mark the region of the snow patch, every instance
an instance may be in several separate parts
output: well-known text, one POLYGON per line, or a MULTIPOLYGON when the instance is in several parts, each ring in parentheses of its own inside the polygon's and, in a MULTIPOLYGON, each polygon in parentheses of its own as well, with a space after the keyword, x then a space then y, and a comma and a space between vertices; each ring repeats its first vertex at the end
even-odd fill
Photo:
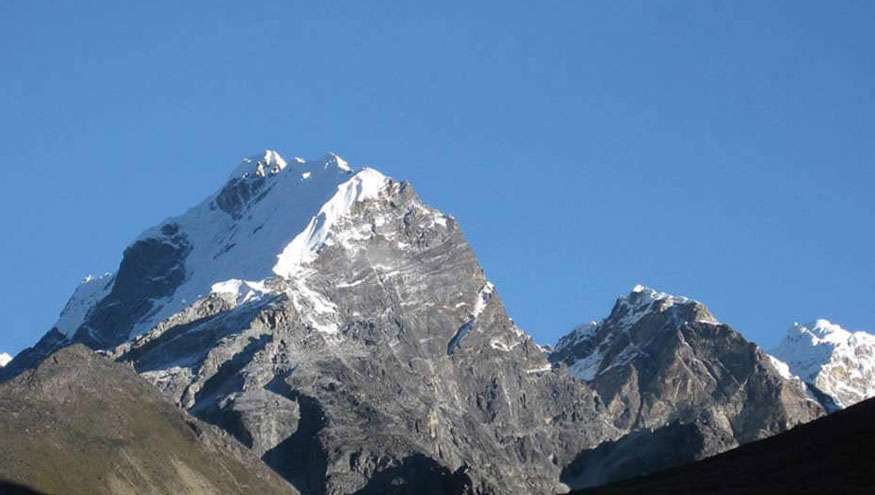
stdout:
POLYGON ((596 321, 591 321, 574 328, 569 334, 561 338, 557 343, 554 350, 556 352, 560 351, 568 347, 571 347, 579 343, 590 339, 594 337, 599 328, 600 323, 596 321))
MULTIPOLYGON (((477 319, 485 309, 489 301, 495 293, 495 287, 492 283, 487 281, 479 291, 469 318, 457 331, 449 343, 447 353, 452 355, 463 340, 473 329, 477 319)), ((491 343, 492 348, 505 350, 496 343, 491 343)), ((503 347, 508 347, 507 344, 503 344, 503 347)))
POLYGON ((504 341, 500 339, 495 338, 490 340, 490 346, 491 348, 505 352, 508 352, 518 345, 516 342, 511 345, 509 345, 504 341))
POLYGON ((602 355, 597 349, 587 356, 581 359, 576 360, 569 368, 569 372, 572 376, 585 381, 592 381, 598 373, 602 362, 602 355))
POLYGON ((276 292, 267 287, 265 281, 246 281, 238 279, 233 279, 214 284, 211 288, 211 293, 221 295, 227 299, 231 299, 236 305, 240 305, 255 301, 261 300, 266 295, 276 292))
POLYGON ((769 354, 766 354, 770 362, 775 369, 779 374, 781 376, 786 379, 791 380, 795 377, 791 372, 788 364, 769 354))
POLYGON ((480 290, 472 312, 472 317, 475 319, 479 317, 485 309, 487 304, 494 294, 495 290, 495 285, 487 281, 483 288, 480 290))
POLYGON ((312 217, 305 229, 295 237, 279 256, 276 264, 273 269, 274 273, 285 278, 292 278, 317 257, 320 248, 330 242, 332 230, 342 219, 348 215, 356 203, 377 198, 388 180, 384 175, 373 169, 367 168, 357 173, 349 180, 339 185, 333 197, 323 205, 316 216, 312 217))
POLYGON ((107 273, 98 277, 90 275, 84 278, 80 286, 76 289, 63 310, 54 326, 59 331, 68 337, 72 336, 83 323, 89 310, 109 293, 111 289, 113 274, 107 273))
POLYGON ((312 272, 299 272, 299 276, 289 280, 291 286, 287 291, 294 305, 301 314, 303 319, 309 323, 315 329, 327 334, 338 334, 339 327, 337 321, 337 308, 335 304, 322 294, 310 288, 307 284, 307 280, 312 272))
POLYGON ((323 162, 326 167, 333 165, 339 169, 347 172, 351 172, 352 170, 347 161, 346 161, 336 154, 332 152, 330 152, 323 158, 323 162))
POLYGON ((245 158, 232 173, 229 180, 251 177, 265 177, 275 175, 287 167, 287 163, 279 153, 273 150, 265 150, 262 156, 245 158))
POLYGON ((528 374, 533 374, 545 372, 549 371, 552 369, 552 365, 548 363, 538 368, 528 369, 524 371, 528 374))
POLYGON ((0 368, 5 367, 13 358, 10 354, 6 353, 0 353, 0 368))

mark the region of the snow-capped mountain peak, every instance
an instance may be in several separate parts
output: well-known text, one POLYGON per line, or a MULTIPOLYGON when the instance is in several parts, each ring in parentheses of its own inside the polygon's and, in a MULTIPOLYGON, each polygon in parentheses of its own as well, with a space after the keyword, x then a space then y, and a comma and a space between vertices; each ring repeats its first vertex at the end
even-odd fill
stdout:
POLYGON ((277 174, 287 167, 288 163, 277 151, 268 149, 260 156, 244 158, 230 176, 229 180, 251 177, 264 177, 277 174))
POLYGON ((660 313, 667 311, 674 307, 692 307, 698 316, 696 320, 708 323, 718 323, 716 319, 708 312, 704 305, 690 298, 659 291, 641 284, 636 284, 628 293, 618 298, 609 316, 601 321, 593 321, 585 323, 575 328, 556 344, 555 351, 559 351, 565 348, 594 337, 601 328, 609 326, 615 330, 621 331, 631 327, 647 314, 655 312, 660 313))
POLYGON ((146 231, 126 249, 117 273, 104 283, 90 282, 73 297, 69 338, 52 329, 1 376, 11 376, 71 342, 82 342, 132 366, 180 406, 237 436, 294 484, 303 481, 311 492, 346 492, 360 488, 371 491, 375 465, 406 466, 412 454, 444 452, 439 459, 472 459, 473 470, 451 467, 491 493, 557 492, 559 466, 551 460, 556 448, 543 438, 563 438, 563 459, 617 432, 604 421, 594 422, 569 443, 566 431, 580 431, 581 420, 601 414, 587 387, 553 370, 545 357, 508 317, 495 287, 489 282, 455 220, 424 203, 410 184, 396 181, 371 168, 354 170, 335 154, 314 161, 284 160, 273 152, 249 161, 219 191, 185 212, 146 231), (481 417, 511 437, 537 435, 521 455, 491 441, 497 430, 477 426, 481 417), (325 485, 308 485, 298 474, 319 473, 317 465, 340 466, 342 471, 324 471, 325 485), (302 447, 311 464, 288 464, 302 447), (529 426, 553 417, 547 432, 529 426), (324 437, 338 440, 319 447, 310 440, 324 437), (476 468, 479 464, 508 466, 500 471, 476 468), (574 416, 565 415, 566 403, 574 406, 574 416), (363 440, 351 443, 346 438, 350 432, 363 440), (547 398, 555 390, 564 390, 562 397, 547 398), (502 391, 498 403, 490 390, 502 391))
POLYGON ((660 333, 676 330, 687 323, 702 323, 715 326, 719 323, 703 304, 692 299, 663 292, 638 284, 627 294, 618 298, 609 316, 601 321, 587 323, 576 328, 557 343, 551 357, 555 361, 562 361, 567 363, 572 374, 586 381, 592 380, 596 375, 616 367, 622 366, 641 355, 643 347, 658 338, 660 333), (638 325, 646 318, 656 320, 657 324, 638 325))
POLYGON ((799 334, 810 336, 812 342, 816 345, 822 343, 840 343, 845 342, 852 337, 852 333, 826 319, 818 319, 813 322, 805 324, 801 324, 797 322, 788 331, 788 336, 799 334))
POLYGON ((818 319, 810 323, 804 324, 795 323, 787 332, 784 338, 772 352, 775 357, 787 364, 791 372, 820 391, 830 396, 838 407, 847 407, 867 398, 875 396, 875 335, 861 331, 851 332, 825 319, 818 319))
POLYGON ((686 304, 692 302, 689 298, 658 291, 652 288, 637 283, 628 294, 623 296, 618 299, 618 303, 629 308, 634 312, 653 309, 664 310, 676 304, 686 304))
POLYGON ((4 367, 12 360, 12 356, 7 353, 0 353, 0 368, 4 367))
POLYGON ((643 302, 647 303, 659 300, 663 300, 681 304, 686 303, 692 300, 683 296, 679 296, 657 290, 641 284, 637 284, 631 289, 629 294, 621 297, 620 300, 631 301, 636 301, 636 304, 643 302))
MULTIPOLYGON (((214 293, 236 303, 252 301, 271 293, 265 282, 274 277, 297 278, 295 284, 302 285, 304 267, 322 247, 340 241, 335 227, 356 205, 375 198, 390 179, 374 169, 366 168, 355 172, 346 160, 332 152, 313 162, 298 158, 288 161, 273 149, 243 160, 220 190, 186 212, 145 231, 128 249, 117 274, 87 281, 76 291, 55 326, 63 334, 70 338, 78 331, 84 332, 85 339, 104 340, 107 329, 94 328, 97 321, 113 321, 113 327, 128 328, 131 337, 147 331, 197 300, 214 293), (124 286, 137 287, 137 294, 125 291, 124 286), (126 314, 114 314, 126 306, 126 314)), ((329 304, 311 303, 312 307, 330 310, 329 304)), ((309 292, 301 285, 302 294, 309 292)))
POLYGON ((691 319, 699 322, 715 324, 719 323, 702 303, 686 297, 662 292, 646 286, 638 284, 627 294, 618 299, 609 319, 618 320, 617 325, 621 327, 630 327, 647 314, 654 312, 662 313, 678 307, 688 309, 695 314, 691 317, 684 315, 680 316, 681 320, 691 319))
POLYGON ((329 151, 321 160, 325 168, 333 166, 343 171, 350 172, 353 170, 349 163, 335 153, 329 151))

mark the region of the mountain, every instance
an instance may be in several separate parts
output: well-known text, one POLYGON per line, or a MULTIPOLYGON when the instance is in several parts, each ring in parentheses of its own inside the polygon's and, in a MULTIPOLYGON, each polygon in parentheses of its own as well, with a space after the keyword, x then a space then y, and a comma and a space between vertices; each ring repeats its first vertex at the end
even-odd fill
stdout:
POLYGON ((185 213, 146 231, 126 249, 117 273, 87 280, 74 294, 57 323, 34 347, 23 352, 10 364, 6 377, 25 371, 57 348, 80 341, 128 364, 180 406, 198 418, 227 430, 304 493, 550 493, 564 489, 558 481, 562 467, 578 454, 622 433, 606 420, 604 408, 589 386, 553 368, 540 348, 507 316, 498 291, 488 280, 454 219, 424 204, 409 183, 399 182, 369 168, 356 171, 335 154, 316 161, 288 160, 271 151, 243 162, 219 191, 185 213))
POLYGON ((36 368, 0 385, 0 440, 0 489, 5 493, 85 494, 181 493, 218 494, 294 494, 293 489, 246 449, 226 434, 183 413, 128 367, 111 361, 80 345, 67 347, 53 354, 36 368))
POLYGON ((574 486, 591 486, 710 456, 742 444, 770 436, 821 416, 825 412, 801 381, 783 376, 770 357, 729 326, 718 321, 700 302, 637 285, 629 294, 618 299, 609 316, 601 321, 581 326, 559 341, 550 356, 552 362, 567 367, 568 372, 593 387, 607 407, 613 426, 631 434, 580 454, 563 471, 563 480, 574 486))
POLYGON ((850 407, 764 440, 750 443, 720 455, 698 462, 608 486, 575 492, 580 495, 666 495, 673 494, 817 495, 830 493, 855 494, 869 494, 875 492, 875 473, 872 469, 872 460, 875 456, 875 399, 868 399, 850 407))
POLYGON ((0 368, 4 367, 12 360, 12 356, 7 353, 0 353, 0 368))
POLYGON ((243 161, 216 192, 186 212, 148 229, 126 248, 117 272, 86 279, 73 295, 54 326, 33 347, 19 353, 0 375, 7 380, 30 370, 58 350, 79 342, 133 368, 173 403, 199 419, 229 433, 305 495, 329 493, 549 493, 616 480, 699 459, 779 432, 824 414, 803 383, 695 301, 638 287, 618 301, 607 319, 576 329, 549 352, 535 344, 508 316, 497 288, 488 280, 455 219, 425 204, 408 183, 396 181, 371 168, 356 170, 334 153, 315 161, 287 160, 272 150, 243 161))
POLYGON ((875 335, 861 331, 851 332, 825 319, 820 319, 808 324, 794 324, 777 347, 771 351, 772 355, 787 365, 791 374, 798 376, 818 392, 825 395, 836 408, 844 408, 869 398, 875 396, 875 335))
MULTIPOLYGON (((318 209, 337 194, 339 185, 346 183, 344 192, 333 206, 343 208, 342 201, 355 201, 357 193, 366 196, 370 191, 358 191, 361 187, 380 183, 380 174, 368 168, 355 175, 344 160, 332 153, 317 161, 292 160, 292 166, 276 152, 268 149, 262 156, 244 159, 221 189, 187 212, 146 231, 126 249, 117 272, 97 277, 89 276, 73 294, 54 326, 34 347, 21 352, 11 364, 7 376, 33 365, 52 351, 71 342, 81 342, 95 349, 111 349, 150 330, 199 299, 214 292, 227 290, 239 281, 240 287, 254 296, 260 292, 256 282, 274 276, 282 267, 277 258, 299 232, 316 227, 316 223, 334 221, 318 209)), ((308 242, 305 234, 300 242, 308 242)), ((320 320, 315 313, 311 319, 320 320)))

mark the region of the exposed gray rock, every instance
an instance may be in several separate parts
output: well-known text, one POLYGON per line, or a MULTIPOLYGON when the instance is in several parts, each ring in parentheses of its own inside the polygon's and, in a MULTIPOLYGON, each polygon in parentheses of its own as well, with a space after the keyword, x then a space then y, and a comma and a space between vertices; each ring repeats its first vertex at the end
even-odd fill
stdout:
POLYGON ((357 204, 336 228, 338 241, 322 247, 305 275, 293 281, 277 277, 267 282, 273 294, 235 306, 218 294, 204 298, 153 331, 118 349, 116 354, 192 413, 231 432, 305 493, 378 493, 404 486, 411 489, 430 475, 449 488, 487 493, 550 493, 559 489, 559 470, 578 453, 616 435, 616 430, 603 419, 598 400, 586 385, 552 369, 541 350, 512 323, 453 219, 425 206, 407 184, 388 181, 378 198, 357 204), (333 308, 325 321, 337 326, 336 333, 317 328, 306 313, 317 304, 333 308))
POLYGON ((92 348, 103 349, 116 346, 126 341, 131 327, 155 308, 154 301, 171 296, 185 277, 184 259, 192 249, 186 236, 176 224, 167 224, 161 227, 161 236, 139 240, 126 249, 120 266, 108 295, 89 311, 86 320, 73 336, 73 341, 84 343, 92 348))
POLYGON ((605 402, 615 428, 635 434, 581 456, 574 467, 566 470, 567 480, 576 486, 581 482, 595 483, 618 479, 624 475, 639 474, 660 467, 641 459, 643 452, 662 449, 676 457, 669 464, 706 457, 748 442, 768 437, 823 415, 824 410, 799 381, 783 377, 766 354, 730 327, 717 321, 703 304, 689 299, 661 293, 639 286, 617 302, 608 318, 579 328, 559 341, 551 357, 552 362, 568 367, 570 373, 591 385, 605 402), (686 444, 684 452, 674 452, 679 444, 686 444))
POLYGON ((595 448, 582 452, 567 466, 563 469, 562 478, 568 485, 575 487, 592 487, 639 476, 661 470, 671 466, 686 464, 705 457, 710 457, 735 446, 735 441, 731 434, 720 426, 699 420, 685 423, 677 421, 655 430, 636 430, 614 441, 608 441, 595 448))

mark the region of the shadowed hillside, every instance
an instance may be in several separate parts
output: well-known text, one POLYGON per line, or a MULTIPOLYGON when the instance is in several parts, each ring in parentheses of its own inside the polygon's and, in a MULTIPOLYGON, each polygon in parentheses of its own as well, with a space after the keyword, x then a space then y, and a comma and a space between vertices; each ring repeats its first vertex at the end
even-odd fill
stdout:
POLYGON ((159 392, 124 365, 117 364, 77 344, 57 352, 35 368, 0 386, 0 481, 0 493, 42 493, 50 495, 99 494, 293 494, 293 490, 273 472, 227 435, 188 416, 161 397, 159 392))
POLYGON ((870 399, 844 410, 797 427, 790 431, 764 440, 748 444, 710 459, 660 472, 650 476, 621 482, 605 487, 574 492, 578 494, 606 495, 715 494, 805 494, 816 495, 832 493, 851 494, 875 494, 875 399, 870 399))

